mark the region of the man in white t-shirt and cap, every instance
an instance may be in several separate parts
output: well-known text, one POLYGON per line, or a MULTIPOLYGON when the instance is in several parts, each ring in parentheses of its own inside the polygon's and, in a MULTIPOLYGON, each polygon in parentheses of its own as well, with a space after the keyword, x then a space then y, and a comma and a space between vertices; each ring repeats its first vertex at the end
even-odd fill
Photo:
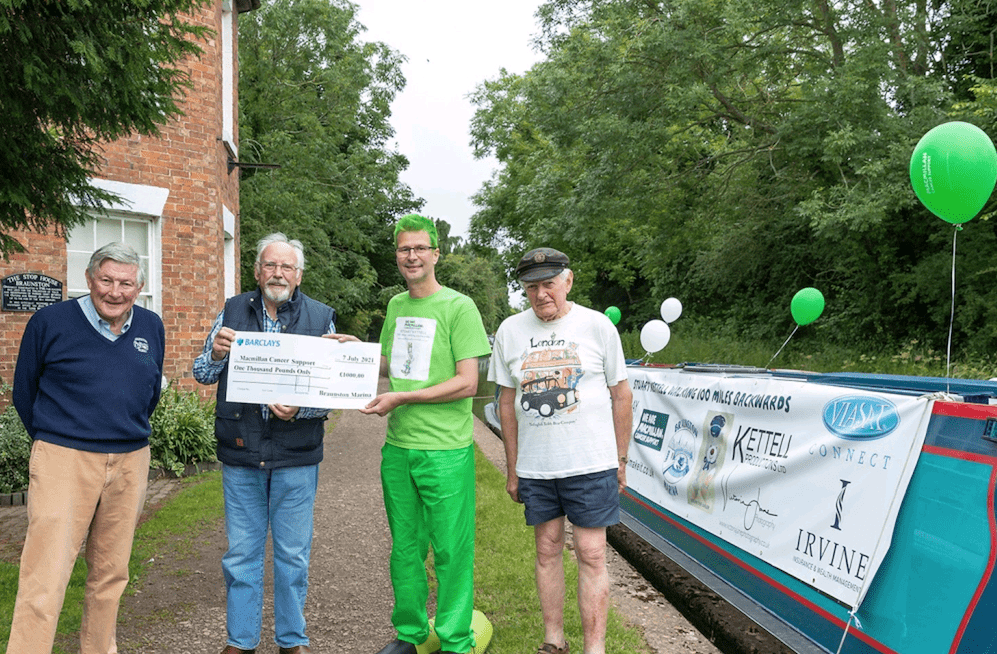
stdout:
POLYGON ((499 411, 508 469, 507 491, 513 500, 524 504, 526 522, 535 528, 536 582, 541 605, 545 636, 537 654, 569 654, 563 626, 565 588, 562 554, 565 543, 565 517, 570 520, 579 569, 578 598, 584 637, 584 654, 604 654, 610 576, 606 566, 606 527, 619 522, 619 493, 624 487, 628 448, 632 430, 632 399, 621 342, 615 327, 605 315, 566 300, 574 279, 566 254, 550 248, 538 248, 525 253, 515 271, 532 307, 503 321, 496 333, 489 378, 500 386, 499 411))

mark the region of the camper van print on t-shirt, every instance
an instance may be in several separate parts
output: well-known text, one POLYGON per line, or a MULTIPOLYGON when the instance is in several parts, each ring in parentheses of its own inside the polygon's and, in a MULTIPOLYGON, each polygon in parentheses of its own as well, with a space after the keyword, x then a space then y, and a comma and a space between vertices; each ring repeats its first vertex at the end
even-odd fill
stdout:
POLYGON ((546 418, 556 413, 569 413, 577 410, 580 399, 577 387, 583 374, 582 365, 577 353, 578 344, 572 343, 565 347, 536 350, 527 354, 522 363, 521 406, 523 413, 533 411, 546 418))

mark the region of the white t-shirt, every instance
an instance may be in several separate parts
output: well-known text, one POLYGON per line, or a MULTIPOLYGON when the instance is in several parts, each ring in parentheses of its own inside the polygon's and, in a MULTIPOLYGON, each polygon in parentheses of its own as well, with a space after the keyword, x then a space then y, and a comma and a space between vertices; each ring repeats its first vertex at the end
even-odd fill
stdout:
POLYGON ((505 319, 496 333, 488 379, 502 386, 516 389, 516 416, 518 424, 518 456, 515 473, 522 478, 552 479, 616 469, 618 461, 609 387, 627 379, 625 359, 617 329, 606 316, 575 303, 565 317, 545 323, 530 309, 505 319))

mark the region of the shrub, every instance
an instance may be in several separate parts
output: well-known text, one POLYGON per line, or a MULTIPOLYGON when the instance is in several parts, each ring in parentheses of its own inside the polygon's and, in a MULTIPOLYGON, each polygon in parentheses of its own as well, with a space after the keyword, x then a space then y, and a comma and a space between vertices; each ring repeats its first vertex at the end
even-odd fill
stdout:
POLYGON ((22 491, 27 488, 29 479, 29 463, 32 441, 13 406, 9 406, 0 416, 0 493, 10 493, 22 491))
MULTIPOLYGON (((169 470, 179 475, 188 464, 215 461, 214 410, 211 404, 202 402, 195 392, 181 392, 172 385, 163 392, 159 405, 149 420, 153 431, 150 436, 151 467, 169 470)), ((27 489, 29 480, 29 464, 32 441, 12 405, 0 414, 0 494, 18 492, 27 489)), ((9 391, 9 385, 0 380, 0 396, 9 391)))
POLYGON ((182 392, 171 384, 163 393, 159 403, 150 420, 152 431, 150 438, 151 466, 171 471, 179 475, 187 464, 215 461, 214 413, 213 404, 203 402, 195 392, 182 392))

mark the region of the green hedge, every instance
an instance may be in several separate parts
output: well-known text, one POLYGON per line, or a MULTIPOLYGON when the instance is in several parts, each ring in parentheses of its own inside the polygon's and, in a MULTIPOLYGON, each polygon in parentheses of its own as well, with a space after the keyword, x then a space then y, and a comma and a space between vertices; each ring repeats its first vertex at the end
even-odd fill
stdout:
MULTIPOLYGON (((181 474, 187 464, 215 461, 214 414, 213 403, 204 403, 195 392, 181 392, 172 385, 163 392, 160 402, 150 420, 152 431, 150 438, 151 466, 181 474)), ((28 467, 32 442, 13 406, 9 406, 0 416, 0 493, 18 492, 27 488, 29 479, 28 467)), ((10 386, 0 384, 0 394, 10 386)))
POLYGON ((28 466, 32 441, 25 429, 13 406, 9 406, 0 416, 0 493, 6 494, 20 491, 26 489, 28 484, 28 466))
POLYGON ((194 391, 181 392, 171 384, 163 393, 159 403, 150 420, 152 431, 150 437, 151 467, 173 471, 176 475, 182 473, 187 464, 216 461, 214 429, 214 403, 204 403, 194 391))

